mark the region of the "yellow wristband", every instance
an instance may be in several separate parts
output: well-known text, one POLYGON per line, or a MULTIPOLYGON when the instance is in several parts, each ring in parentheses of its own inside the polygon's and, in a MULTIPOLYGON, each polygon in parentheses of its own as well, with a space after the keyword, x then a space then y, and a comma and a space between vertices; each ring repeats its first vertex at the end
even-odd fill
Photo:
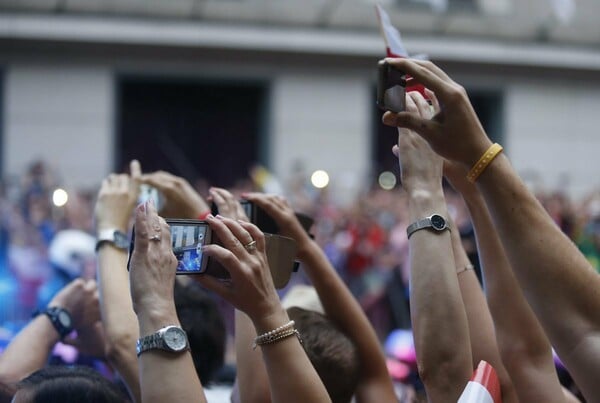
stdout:
POLYGON ((497 143, 493 143, 487 150, 472 168, 469 172, 466 177, 469 182, 474 183, 481 174, 487 167, 503 149, 503 147, 497 143))

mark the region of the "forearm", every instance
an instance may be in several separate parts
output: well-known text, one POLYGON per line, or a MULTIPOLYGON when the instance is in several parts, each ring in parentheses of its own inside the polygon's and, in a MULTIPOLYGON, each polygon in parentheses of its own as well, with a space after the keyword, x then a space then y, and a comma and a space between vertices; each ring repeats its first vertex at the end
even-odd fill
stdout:
POLYGON ((271 398, 270 394, 268 377, 262 357, 261 350, 252 348, 256 333, 253 324, 249 317, 241 311, 235 310, 235 337, 236 359, 237 370, 236 376, 239 394, 240 402, 245 403, 269 403, 271 398))
POLYGON ((503 244, 507 256, 517 278, 531 306, 541 321, 550 337, 557 340, 571 339, 573 335, 597 325, 597 314, 600 310, 600 277, 593 271, 585 258, 571 241, 564 235, 514 172, 508 160, 501 154, 481 176, 478 183, 503 244), (564 326, 565 317, 572 317, 572 326, 564 326))
MULTIPOLYGON (((450 401, 457 400, 473 370, 467 319, 457 280, 449 232, 435 233, 429 230, 421 230, 412 234, 409 240, 411 272, 410 290, 411 312, 419 369, 431 401, 450 401)), ((409 217, 412 222, 435 213, 448 217, 443 194, 441 188, 430 191, 409 192, 409 217)))
MULTIPOLYGON (((268 375, 273 403, 298 403, 311 402, 318 403, 331 401, 327 392, 316 371, 307 356, 297 337, 291 336, 270 344, 260 346, 266 369, 268 375)), ((253 321, 257 334, 264 334, 290 321, 286 311, 282 309, 269 317, 253 321)))
POLYGON ((599 396, 600 387, 591 374, 600 372, 600 350, 597 346, 600 339, 600 326, 597 319, 600 308, 600 278, 577 248, 560 230, 514 172, 508 160, 502 154, 489 166, 479 179, 478 186, 484 197, 501 239, 508 259, 529 303, 550 339, 581 388, 589 396, 599 396))
MULTIPOLYGON (((153 349, 144 352, 138 357, 142 402, 207 402, 194 366, 190 351, 174 353, 153 349)), ((174 306, 167 311, 142 312, 138 315, 139 325, 139 333, 144 336, 149 335, 168 325, 180 325, 174 306)))
POLYGON ((0 356, 0 382, 10 384, 19 381, 33 372, 45 366, 50 355, 55 345, 59 340, 59 335, 46 315, 40 314, 35 318, 20 332, 15 337, 0 356))
POLYGON ((310 241, 310 246, 301 257, 306 272, 318 294, 326 314, 329 319, 339 327, 346 336, 350 338, 356 347, 361 365, 360 386, 375 382, 379 383, 378 392, 381 396, 394 396, 393 387, 388 374, 385 357, 376 334, 364 312, 356 300, 332 266, 324 252, 314 241, 310 241))
POLYGON ((98 270, 97 274, 99 287, 101 316, 105 335, 105 350, 107 358, 119 373, 125 382, 131 394, 137 401, 141 401, 138 364, 135 349, 135 344, 139 336, 137 318, 133 310, 129 284, 129 278, 126 266, 127 262, 127 253, 106 243, 100 249, 98 255, 98 270))
POLYGON ((458 280, 468 322, 472 353, 472 360, 474 369, 482 359, 491 364, 499 376, 502 388, 503 399, 505 403, 518 401, 509 375, 501 359, 494 330, 494 324, 482 289, 474 270, 467 268, 472 266, 470 261, 463 247, 458 228, 453 224, 451 234, 453 251, 458 280))
POLYGON ((494 228, 492 220, 481 196, 476 193, 465 198, 474 226, 490 310, 494 319, 497 340, 504 365, 511 375, 517 393, 521 401, 563 401, 560 392, 560 387, 554 366, 550 343, 523 295, 504 252, 502 244, 494 228))

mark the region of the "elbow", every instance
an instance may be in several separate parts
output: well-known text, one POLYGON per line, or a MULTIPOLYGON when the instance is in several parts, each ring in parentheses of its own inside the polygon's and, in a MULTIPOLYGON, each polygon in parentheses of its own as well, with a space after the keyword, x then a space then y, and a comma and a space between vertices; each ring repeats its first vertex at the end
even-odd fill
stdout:
POLYGON ((455 352, 454 354, 446 354, 432 359, 420 361, 418 367, 418 372, 421 380, 428 390, 435 390, 440 392, 444 395, 450 396, 458 391, 460 393, 470 378, 472 371, 471 357, 466 358, 455 352))

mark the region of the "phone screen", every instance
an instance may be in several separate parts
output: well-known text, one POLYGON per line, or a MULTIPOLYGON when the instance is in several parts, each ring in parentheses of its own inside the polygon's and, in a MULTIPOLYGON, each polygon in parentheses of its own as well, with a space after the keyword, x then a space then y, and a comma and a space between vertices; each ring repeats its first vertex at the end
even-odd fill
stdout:
POLYGON ((208 259, 202 254, 202 246, 210 243, 210 229, 207 223, 199 221, 189 220, 166 220, 170 227, 173 252, 178 261, 177 272, 183 274, 204 273, 206 269, 208 259))

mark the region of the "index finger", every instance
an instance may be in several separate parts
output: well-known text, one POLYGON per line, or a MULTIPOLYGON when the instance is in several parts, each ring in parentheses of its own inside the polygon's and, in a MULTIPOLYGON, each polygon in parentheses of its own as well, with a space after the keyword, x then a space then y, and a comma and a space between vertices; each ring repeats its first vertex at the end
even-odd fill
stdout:
POLYGON ((417 81, 433 91, 444 101, 444 99, 450 92, 454 83, 444 72, 432 63, 401 58, 387 58, 386 61, 398 69, 412 76, 417 81))
POLYGON ((130 172, 131 178, 135 180, 139 180, 142 174, 141 167, 141 163, 140 165, 139 161, 134 159, 130 163, 130 172))

